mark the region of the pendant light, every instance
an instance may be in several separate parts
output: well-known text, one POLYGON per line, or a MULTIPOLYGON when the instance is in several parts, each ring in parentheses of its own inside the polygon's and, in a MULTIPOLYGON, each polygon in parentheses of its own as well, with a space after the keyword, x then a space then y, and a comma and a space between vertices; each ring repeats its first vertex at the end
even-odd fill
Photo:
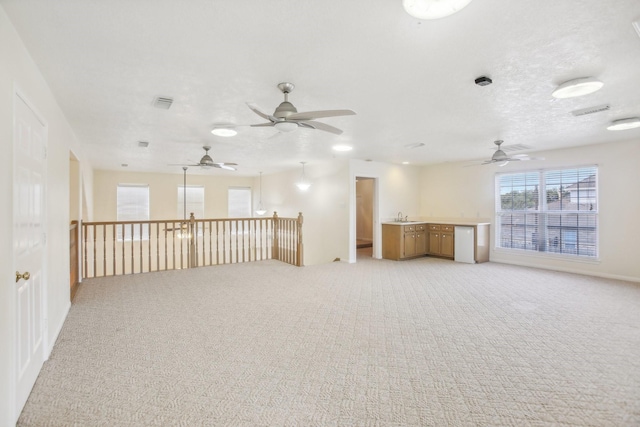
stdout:
POLYGON ((262 172, 259 172, 260 176, 259 181, 259 194, 260 196, 259 201, 258 208, 255 212, 256 214, 260 216, 264 215, 267 211, 267 210, 263 208, 262 201, 262 172))
POLYGON ((302 173, 301 180, 295 185, 302 191, 307 191, 309 188, 311 184, 306 180, 305 175, 305 163, 307 162, 300 162, 302 165, 302 173))

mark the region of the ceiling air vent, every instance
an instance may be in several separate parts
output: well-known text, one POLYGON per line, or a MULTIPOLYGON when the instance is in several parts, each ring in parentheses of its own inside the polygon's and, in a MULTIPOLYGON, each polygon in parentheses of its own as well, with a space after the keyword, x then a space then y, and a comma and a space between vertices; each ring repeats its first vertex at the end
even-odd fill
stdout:
POLYGON ((576 110, 575 110, 571 112, 573 116, 581 116, 595 113, 609 110, 610 109, 610 105, 606 104, 604 105, 603 105, 592 107, 576 110))
POLYGON ((173 98, 159 96, 154 99, 153 106, 157 108, 164 109, 169 109, 171 106, 173 102, 173 98))
POLYGON ((523 144, 514 144, 510 145, 502 145, 501 147, 502 151, 507 152, 521 151, 524 150, 532 149, 533 147, 523 144))

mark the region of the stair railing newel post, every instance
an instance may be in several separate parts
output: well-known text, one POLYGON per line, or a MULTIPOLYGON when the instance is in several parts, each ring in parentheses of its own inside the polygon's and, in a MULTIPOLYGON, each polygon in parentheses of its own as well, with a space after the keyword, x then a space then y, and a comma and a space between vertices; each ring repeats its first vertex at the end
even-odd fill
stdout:
POLYGON ((195 247, 195 221, 194 212, 190 213, 189 226, 189 249, 188 253, 189 259, 189 268, 197 267, 197 259, 195 247))
POLYGON ((303 266, 303 244, 302 236, 303 215, 300 211, 297 220, 297 237, 296 260, 296 266, 303 266))
POLYGON ((272 259, 279 260, 279 237, 278 239, 279 231, 279 221, 278 216, 276 211, 274 211, 272 228, 273 230, 273 237, 272 244, 273 242, 272 253, 272 259))

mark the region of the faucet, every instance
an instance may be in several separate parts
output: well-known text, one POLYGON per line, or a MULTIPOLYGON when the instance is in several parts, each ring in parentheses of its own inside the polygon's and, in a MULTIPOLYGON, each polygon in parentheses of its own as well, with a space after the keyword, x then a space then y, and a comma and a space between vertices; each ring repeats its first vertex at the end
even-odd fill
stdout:
POLYGON ((402 211, 398 212, 398 215, 396 219, 396 222, 402 222, 403 220, 402 212, 400 212, 402 211))

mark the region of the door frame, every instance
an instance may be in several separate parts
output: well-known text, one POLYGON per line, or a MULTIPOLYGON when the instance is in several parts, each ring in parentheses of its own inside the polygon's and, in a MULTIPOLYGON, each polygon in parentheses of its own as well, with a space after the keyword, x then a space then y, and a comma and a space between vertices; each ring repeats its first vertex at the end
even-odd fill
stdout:
POLYGON ((356 187, 356 180, 359 178, 373 179, 373 204, 372 209, 373 213, 372 224, 372 258, 381 259, 381 229, 379 217, 379 176, 368 173, 366 174, 355 174, 351 173, 349 185, 350 191, 350 198, 349 203, 350 207, 349 228, 349 263, 355 263, 357 259, 357 244, 356 240, 357 230, 356 218, 357 214, 356 187))
MULTIPOLYGON (((16 175, 16 148, 17 136, 15 132, 17 108, 17 103, 21 101, 28 107, 43 127, 43 143, 45 151, 45 157, 43 161, 41 198, 42 208, 42 227, 45 237, 42 245, 41 266, 42 288, 41 304, 42 316, 42 344, 41 349, 43 362, 48 359, 51 351, 49 344, 48 327, 48 277, 47 273, 48 223, 47 197, 48 193, 47 175, 48 165, 48 145, 49 125, 43 116, 20 88, 14 82, 12 105, 12 139, 11 146, 12 154, 11 199, 12 206, 15 197, 16 175)), ((13 338, 10 344, 12 350, 11 381, 10 385, 12 392, 10 405, 13 410, 13 420, 17 422, 20 414, 17 407, 18 375, 18 353, 17 318, 18 313, 15 283, 11 282, 13 290, 12 305, 13 338)), ((12 271, 17 271, 17 262, 13 246, 15 236, 12 232, 12 240, 11 261, 12 271)), ((11 219, 12 228, 15 224, 15 212, 12 207, 11 219)))

